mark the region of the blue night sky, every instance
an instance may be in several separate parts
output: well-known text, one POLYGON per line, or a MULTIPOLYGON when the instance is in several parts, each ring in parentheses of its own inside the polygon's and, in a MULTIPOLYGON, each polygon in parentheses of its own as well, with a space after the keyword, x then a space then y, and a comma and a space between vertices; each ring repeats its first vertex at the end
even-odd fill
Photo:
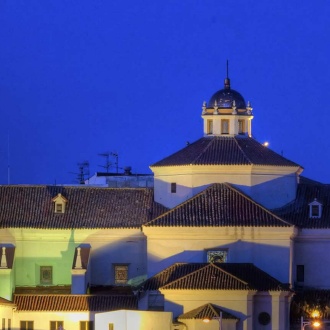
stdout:
POLYGON ((0 125, 0 184, 8 184, 8 163, 10 167, 10 184, 36 184, 75 183, 76 176, 69 172, 78 172, 77 162, 90 161, 90 173, 101 171, 105 161, 98 153, 115 152, 119 153, 119 167, 132 166, 134 173, 150 173, 149 165, 184 147, 187 141, 193 142, 202 136, 201 106, 204 100, 208 101, 214 92, 222 88, 226 72, 226 60, 229 59, 229 74, 232 88, 240 92, 247 101, 251 101, 254 110, 253 135, 259 142, 269 141, 270 148, 305 167, 303 175, 319 181, 330 183, 329 127, 330 123, 330 67, 329 62, 330 0, 309 1, 303 0, 252 1, 248 0, 227 1, 213 0, 184 1, 180 0, 75 1, 53 0, 0 0, 0 109, 2 119, 0 125))

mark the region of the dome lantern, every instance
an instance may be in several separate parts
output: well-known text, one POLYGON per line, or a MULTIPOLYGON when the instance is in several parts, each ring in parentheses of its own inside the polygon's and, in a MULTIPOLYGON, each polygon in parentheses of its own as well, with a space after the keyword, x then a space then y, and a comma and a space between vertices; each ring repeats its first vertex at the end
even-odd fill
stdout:
POLYGON ((231 87, 228 75, 228 62, 227 64, 227 76, 224 80, 224 88, 214 93, 207 104, 203 103, 203 108, 202 117, 204 121, 204 135, 225 135, 230 136, 241 135, 252 136, 251 127, 251 120, 253 119, 252 108, 250 102, 246 103, 242 95, 231 87))

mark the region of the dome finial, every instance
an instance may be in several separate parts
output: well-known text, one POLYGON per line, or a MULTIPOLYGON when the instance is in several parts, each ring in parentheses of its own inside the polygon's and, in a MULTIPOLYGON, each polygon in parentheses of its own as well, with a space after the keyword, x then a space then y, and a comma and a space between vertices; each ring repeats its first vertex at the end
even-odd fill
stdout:
POLYGON ((227 59, 226 66, 226 77, 224 83, 224 88, 226 89, 230 89, 230 85, 229 72, 229 62, 227 59))

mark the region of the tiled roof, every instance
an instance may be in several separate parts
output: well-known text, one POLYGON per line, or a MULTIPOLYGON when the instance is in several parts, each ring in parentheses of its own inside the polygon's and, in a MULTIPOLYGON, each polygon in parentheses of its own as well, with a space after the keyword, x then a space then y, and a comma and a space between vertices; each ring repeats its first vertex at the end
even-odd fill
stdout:
POLYGON ((143 285, 143 290, 156 290, 160 289, 165 290, 167 289, 172 290, 245 290, 268 291, 288 291, 288 287, 252 264, 248 263, 176 263, 147 280, 143 285))
MULTIPOLYGON (((304 228, 330 228, 330 184, 316 184, 312 183, 301 183, 298 185, 296 199, 291 203, 282 208, 273 211, 279 216, 297 226, 304 228), (309 204, 315 200, 322 204, 322 213, 320 218, 309 218, 310 210, 309 204)), ((303 182, 307 182, 305 179, 303 182)))
POLYGON ((233 137, 225 137, 212 136, 208 137, 204 137, 189 145, 177 152, 151 165, 151 167, 190 165, 262 165, 299 167, 299 165, 285 158, 259 143, 253 138, 237 136, 233 137))
POLYGON ((105 188, 57 186, 16 186, 0 186, 0 228, 40 228, 49 229, 94 228, 136 228, 158 215, 164 212, 165 208, 153 201, 153 189, 143 188, 121 188, 105 188), (54 204, 52 200, 59 192, 68 200, 64 214, 54 212, 54 204))
POLYGON ((227 183, 217 183, 212 185, 190 199, 151 221, 144 226, 171 227, 214 227, 227 226, 284 227, 289 227, 291 225, 255 202, 237 189, 227 183))
POLYGON ((62 311, 67 312, 90 311, 98 312, 118 310, 121 309, 126 309, 133 310, 138 309, 137 300, 135 296, 130 296, 126 295, 122 296, 102 295, 18 295, 14 294, 14 302, 17 306, 17 311, 62 311))
POLYGON ((238 318, 230 313, 227 312, 221 309, 220 307, 210 303, 208 303, 186 313, 182 314, 178 317, 178 320, 191 319, 198 319, 203 320, 207 319, 211 320, 213 318, 218 318, 220 317, 220 313, 222 313, 222 319, 234 319, 238 320, 238 318))

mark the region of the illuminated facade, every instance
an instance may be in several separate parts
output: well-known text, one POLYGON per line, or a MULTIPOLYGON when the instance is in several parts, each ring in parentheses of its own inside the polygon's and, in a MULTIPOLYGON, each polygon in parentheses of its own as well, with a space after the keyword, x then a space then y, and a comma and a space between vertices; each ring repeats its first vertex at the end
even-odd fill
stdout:
POLYGON ((330 187, 301 177, 302 167, 267 148, 252 138, 253 109, 238 92, 232 89, 228 77, 223 88, 202 105, 203 137, 175 153, 151 165, 155 182, 138 189, 139 183, 120 188, 84 186, 0 186, 0 316, 4 329, 94 329, 98 314, 104 328, 111 323, 115 330, 123 315, 135 315, 142 318, 141 324, 152 324, 152 318, 168 320, 169 314, 173 316, 171 324, 161 326, 165 329, 218 329, 220 318, 224 330, 289 330, 289 306, 295 290, 308 286, 323 289, 330 289, 330 282, 327 275, 330 271, 329 262, 324 262, 324 252, 330 248, 330 187), (135 310, 130 313, 102 314, 118 310, 135 310), (202 320, 206 317, 213 319, 207 324, 202 320), (165 311, 164 317, 155 311, 165 311))

